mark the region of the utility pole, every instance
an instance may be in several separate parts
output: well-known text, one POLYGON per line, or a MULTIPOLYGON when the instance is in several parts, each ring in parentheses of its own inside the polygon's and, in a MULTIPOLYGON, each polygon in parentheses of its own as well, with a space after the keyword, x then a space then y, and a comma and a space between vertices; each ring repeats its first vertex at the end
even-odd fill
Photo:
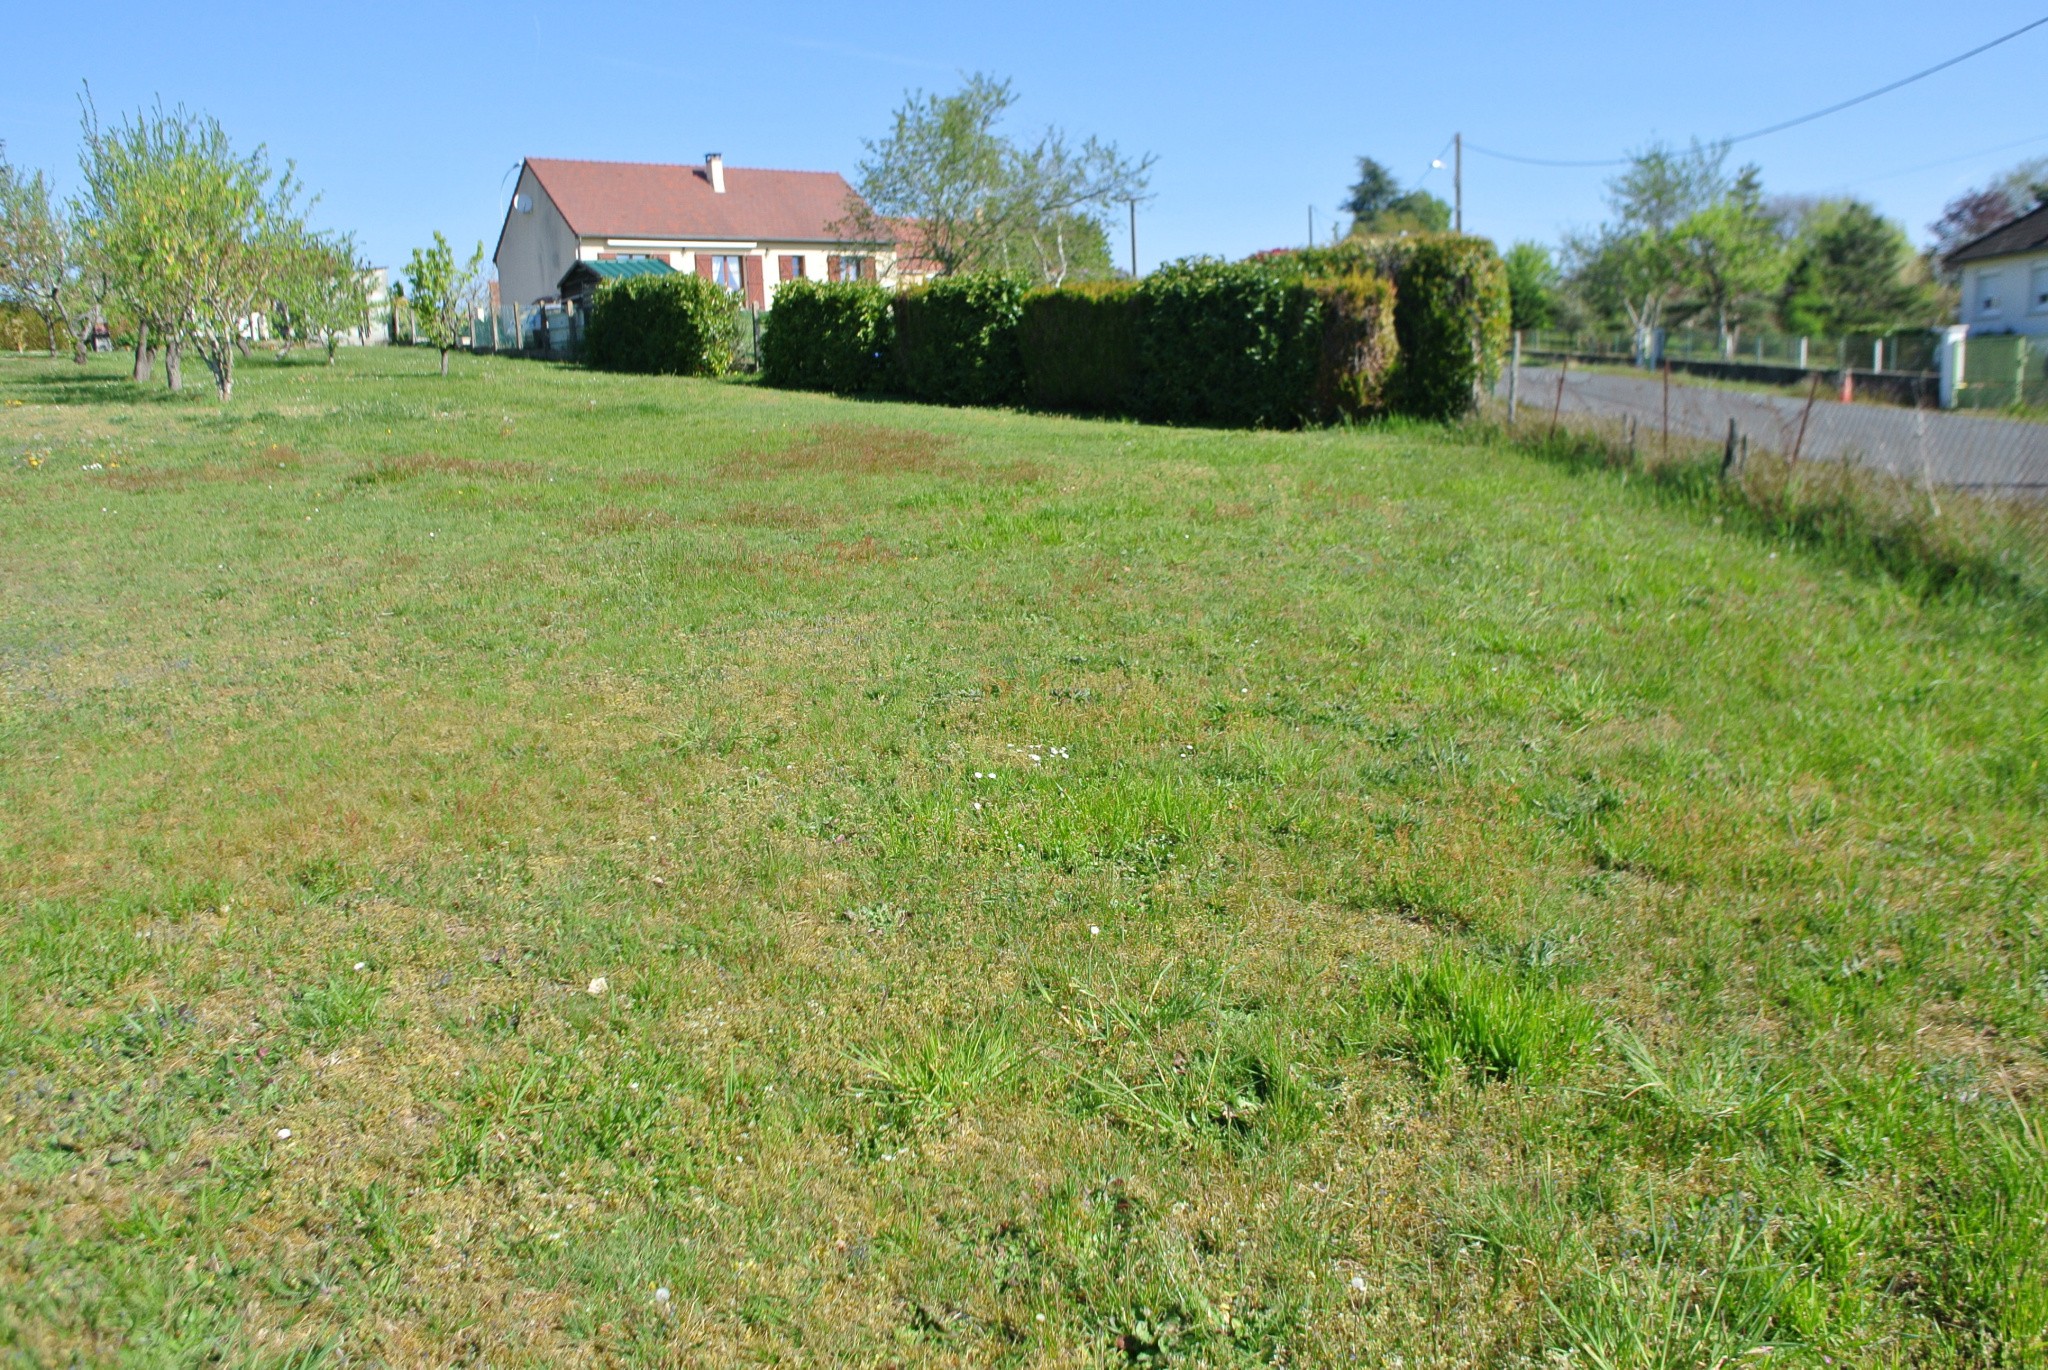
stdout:
POLYGON ((1463 234, 1462 200, 1462 132, 1454 133, 1454 231, 1463 234))
POLYGON ((1307 209, 1308 221, 1308 245, 1313 248, 1316 242, 1315 229, 1314 210, 1312 204, 1307 209))
POLYGON ((1128 200, 1129 215, 1130 273, 1133 280, 1138 278, 1138 269, 1136 227, 1136 198, 1128 200))

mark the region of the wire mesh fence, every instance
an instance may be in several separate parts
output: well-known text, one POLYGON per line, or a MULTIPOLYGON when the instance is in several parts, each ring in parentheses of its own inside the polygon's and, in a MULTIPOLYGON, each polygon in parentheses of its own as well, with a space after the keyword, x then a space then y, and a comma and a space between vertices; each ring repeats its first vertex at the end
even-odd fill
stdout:
POLYGON ((1524 333, 1524 356, 1541 359, 1572 358, 1576 361, 1654 367, 1663 361, 1783 369, 1789 381, 1810 370, 1932 374, 1938 370, 1939 333, 1924 329, 1819 337, 1757 331, 1723 334, 1716 330, 1652 330, 1641 335, 1628 332, 1571 332, 1539 330, 1524 333))
POLYGON ((1725 444, 1733 461, 1751 447, 1801 461, 1832 461, 1861 466, 1933 488, 1969 489, 1989 494, 2037 497, 2048 490, 2048 424, 2010 417, 1838 402, 1816 385, 1805 400, 1762 391, 1682 383, 1681 379, 1587 370, 1568 365, 1525 367, 1502 378, 1495 395, 1505 401, 1512 390, 1518 430, 1597 427, 1651 457, 1674 440, 1689 447, 1703 440, 1725 444))
MULTIPOLYGON (((475 312, 465 345, 475 352, 506 352, 563 361, 579 356, 587 314, 570 302, 549 302, 525 307, 511 304, 475 312)), ((734 368, 749 372, 757 368, 759 340, 767 311, 748 307, 740 309, 734 368)))

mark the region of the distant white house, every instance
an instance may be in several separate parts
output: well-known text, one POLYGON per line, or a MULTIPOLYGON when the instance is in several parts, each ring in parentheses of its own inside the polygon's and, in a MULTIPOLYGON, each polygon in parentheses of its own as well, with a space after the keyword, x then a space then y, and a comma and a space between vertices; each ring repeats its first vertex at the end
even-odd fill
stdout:
POLYGON ((1973 240, 1949 255, 1946 263, 1961 275, 1960 321, 1972 335, 2012 333, 2048 336, 2048 202, 2018 219, 1973 240))
MULTIPOLYGON (((691 272, 727 287, 756 309, 770 306, 777 286, 792 279, 871 279, 900 284, 894 244, 858 241, 842 226, 855 195, 839 173, 727 167, 715 152, 698 164, 677 165, 528 158, 523 164, 494 255, 499 302, 521 308, 562 297, 570 271, 580 263, 647 261, 652 269, 691 272)), ((620 273, 584 271, 577 278, 620 273)))

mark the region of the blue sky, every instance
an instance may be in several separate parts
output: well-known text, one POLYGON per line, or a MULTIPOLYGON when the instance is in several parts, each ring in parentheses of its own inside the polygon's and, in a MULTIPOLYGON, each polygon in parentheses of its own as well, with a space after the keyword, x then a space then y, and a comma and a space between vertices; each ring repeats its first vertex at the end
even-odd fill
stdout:
MULTIPOLYGON (((522 155, 692 162, 715 148, 733 165, 853 170, 908 88, 949 89, 975 69, 1013 78, 1021 95, 1016 131, 1053 122, 1158 155, 1154 201, 1140 210, 1140 265, 1201 251, 1232 256, 1302 240, 1311 204, 1325 234, 1360 152, 1419 178, 1456 129, 1489 148, 1564 159, 1612 156, 1656 138, 1711 136, 1767 125, 1898 78, 2048 13, 2048 0, 1798 6, 1735 0, 1704 7, 1625 4, 1086 4, 690 6, 618 3, 595 10, 533 4, 138 4, 117 0, 92 7, 90 33, 65 5, 19 5, 8 21, 14 60, 0 89, 0 135, 16 163, 42 166, 74 186, 80 81, 89 80, 102 112, 130 109, 157 96, 213 112, 240 143, 264 143, 323 195, 318 219, 357 231, 375 261, 397 264, 434 229, 490 247, 522 155)), ((1773 193, 1858 194, 1907 225, 1918 242, 1945 199, 2024 157, 2048 155, 2048 27, 1874 103, 1740 148, 1773 193)), ((1467 228, 1509 243, 1599 221, 1605 171, 1528 168, 1467 154, 1467 228)), ((1425 182, 1448 198, 1448 170, 1425 182)))

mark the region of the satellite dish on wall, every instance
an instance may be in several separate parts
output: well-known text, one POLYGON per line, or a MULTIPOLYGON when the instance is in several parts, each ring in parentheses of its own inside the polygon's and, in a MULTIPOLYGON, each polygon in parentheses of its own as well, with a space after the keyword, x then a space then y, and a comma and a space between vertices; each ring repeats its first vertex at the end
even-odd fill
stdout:
POLYGON ((514 210, 522 214, 530 213, 533 207, 533 202, 530 196, 522 193, 514 196, 513 203, 514 210))

